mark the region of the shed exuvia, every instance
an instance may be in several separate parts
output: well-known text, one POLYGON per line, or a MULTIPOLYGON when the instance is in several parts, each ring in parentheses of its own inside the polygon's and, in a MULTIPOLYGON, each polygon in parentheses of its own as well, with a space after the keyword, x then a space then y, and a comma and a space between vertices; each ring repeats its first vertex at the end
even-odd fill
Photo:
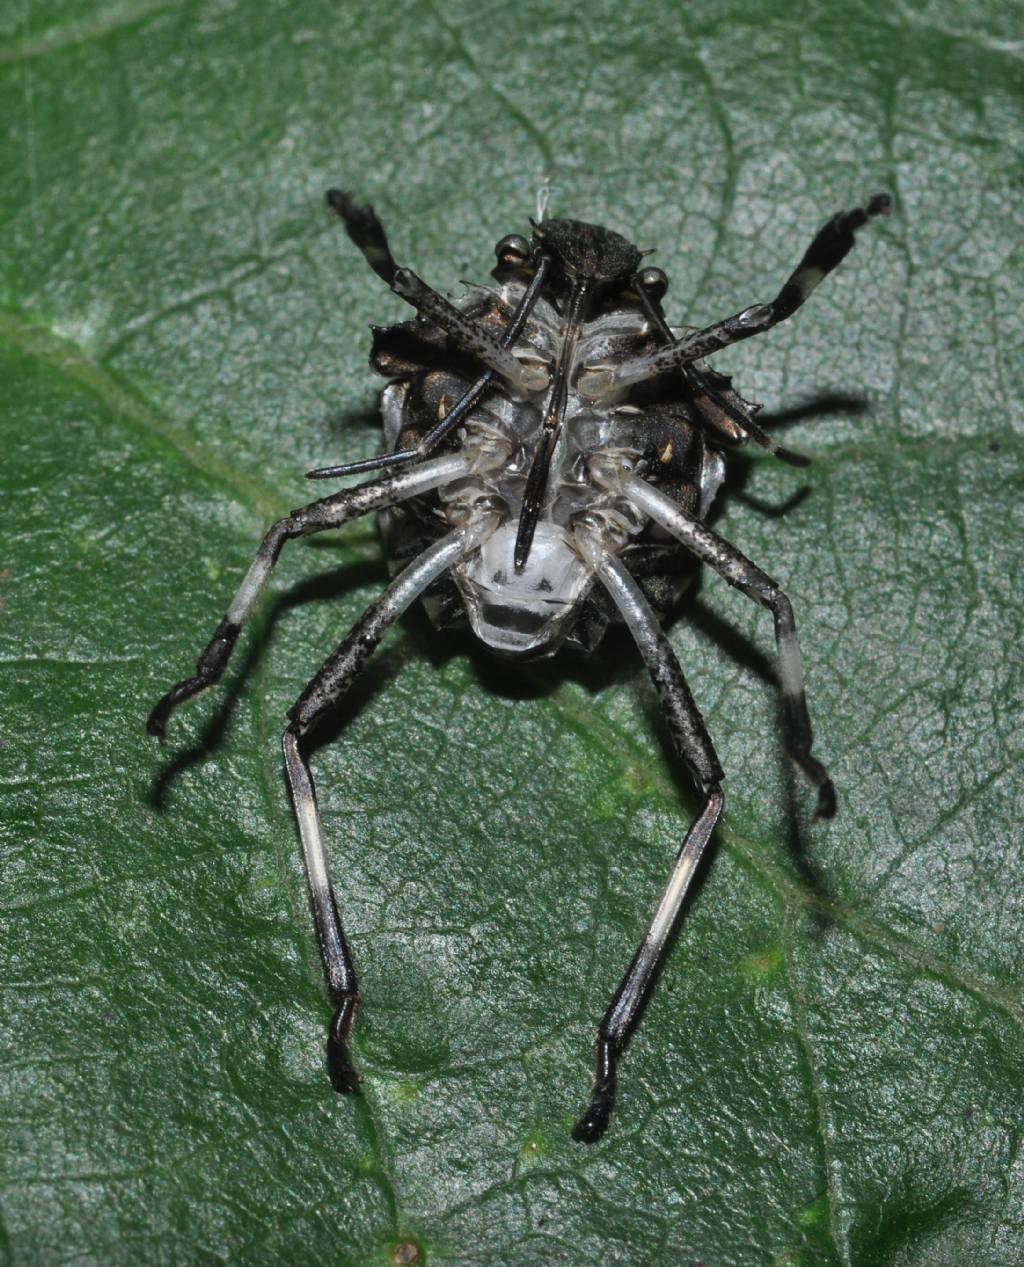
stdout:
POLYGON ((702 799, 648 928, 598 1028, 595 1078, 589 1105, 573 1131, 579 1141, 597 1140, 608 1124, 615 1098, 617 1063, 641 1015, 699 860, 723 811, 722 768, 661 622, 703 562, 773 615, 787 748, 817 792, 817 817, 834 814, 836 792, 813 747, 792 605, 776 582, 704 522, 723 478, 726 452, 751 438, 789 462, 803 460, 776 445, 756 422, 756 411, 703 358, 786 320, 852 248, 856 230, 891 206, 885 193, 826 222, 776 297, 702 329, 672 328, 663 314, 666 274, 642 264, 642 251, 611 230, 573 220, 545 219, 533 225, 532 239, 512 234, 496 244, 495 288, 475 288, 456 306, 395 260, 374 210, 333 189, 326 198, 373 270, 418 312, 415 320, 375 330, 371 363, 390 380, 382 396, 387 453, 377 458, 309 472, 317 480, 385 468, 383 477, 302 506, 271 527, 191 677, 175 685, 153 708, 147 730, 162 740, 173 708, 220 679, 242 627, 286 542, 380 511, 397 576, 333 652, 289 712, 283 747, 333 1014, 327 1044, 329 1076, 340 1092, 357 1089, 349 1043, 358 999, 356 975, 332 887, 304 740, 346 692, 388 629, 418 597, 438 628, 463 623, 494 653, 517 658, 549 657, 568 642, 593 651, 612 621, 628 627, 654 681, 673 744, 702 799))

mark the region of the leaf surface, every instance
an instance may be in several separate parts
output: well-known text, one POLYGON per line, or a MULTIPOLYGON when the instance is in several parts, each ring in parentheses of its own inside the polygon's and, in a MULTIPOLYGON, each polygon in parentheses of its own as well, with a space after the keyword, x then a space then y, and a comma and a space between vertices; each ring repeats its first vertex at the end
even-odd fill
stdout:
POLYGON ((0 86, 9 139, 0 194, 5 536, 1 560, 4 995, 1 1263, 165 1263, 704 1264, 708 1267, 1017 1267, 1024 1257, 1021 755, 1021 46, 1007 7, 990 3, 810 4, 433 5, 63 2, 0 14, 0 86), (817 739, 840 788, 840 816, 815 827, 780 749, 768 617, 710 577, 670 634, 727 769, 728 819, 649 1012, 623 1064, 620 1106, 606 1139, 588 1150, 567 1137, 588 1090, 593 1029, 638 940, 696 803, 665 754, 647 680, 624 642, 610 658, 512 670, 413 616, 388 640, 313 765, 363 993, 356 1048, 366 1095, 340 1100, 323 1075, 326 1012, 277 742, 287 707, 386 577, 372 522, 290 548, 223 687, 176 716, 165 752, 143 735, 145 712, 204 646, 269 520, 310 496, 304 469, 377 451, 366 324, 405 315, 322 211, 322 190, 340 183, 375 201, 402 258, 443 289, 486 278, 494 240, 523 228, 547 182, 554 212, 607 224, 658 250, 673 320, 703 323, 772 296, 826 216, 883 187, 898 203, 790 324, 719 359, 815 461, 808 472, 741 459, 716 526, 785 585, 798 612, 817 739))

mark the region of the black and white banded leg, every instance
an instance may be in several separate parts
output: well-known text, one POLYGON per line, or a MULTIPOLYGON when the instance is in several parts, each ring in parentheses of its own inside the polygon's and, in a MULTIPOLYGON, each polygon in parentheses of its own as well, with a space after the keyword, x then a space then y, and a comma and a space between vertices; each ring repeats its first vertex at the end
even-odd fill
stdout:
POLYGON ((328 1070, 334 1087, 341 1092, 353 1091, 359 1083, 351 1061, 349 1045, 358 999, 357 977, 336 903, 324 848, 314 786, 302 743, 309 733, 342 699, 389 628, 432 583, 495 528, 497 516, 481 514, 471 528, 458 528, 424 551, 390 585, 382 596, 364 613, 289 710, 290 721, 282 736, 285 764, 300 834, 311 902, 330 1001, 334 1009, 327 1041, 328 1070))
POLYGON ((147 721, 147 732, 163 741, 170 716, 176 707, 218 681, 224 672, 245 620, 274 567, 286 541, 343 525, 353 519, 423 493, 468 472, 470 464, 464 456, 451 454, 393 476, 348 489, 295 510, 268 530, 230 606, 198 660, 194 675, 177 683, 155 705, 147 721))
POLYGON ((645 935, 599 1026, 595 1050, 595 1075, 590 1104, 573 1129, 575 1140, 594 1143, 607 1127, 615 1101, 617 1062, 637 1025, 665 956, 670 937, 711 835, 723 811, 722 770, 703 721, 670 644, 641 589, 621 560, 602 545, 600 538, 583 529, 576 535, 580 549, 613 599, 642 654, 664 709, 675 751, 688 770, 705 802, 691 825, 645 935))
POLYGON ((522 364, 499 339, 440 295, 410 269, 398 266, 393 256, 383 227, 372 206, 355 204, 349 194, 333 189, 326 194, 327 204, 343 221, 351 239, 362 252, 370 266, 394 292, 416 308, 420 314, 444 330, 461 350, 476 358, 517 389, 524 392, 540 391, 548 384, 545 371, 522 364))
MULTIPOLYGON (((730 402, 696 366, 688 362, 678 368, 688 396, 694 404, 698 421, 722 444, 732 447, 748 437, 783 461, 796 466, 807 466, 811 462, 807 457, 781 446, 756 423, 753 416, 761 407, 749 405, 742 410, 730 402)), ((659 296, 659 290, 668 282, 661 270, 648 270, 635 276, 633 282, 648 317, 666 345, 674 345, 679 341, 667 323, 659 296), (656 272, 654 286, 644 279, 656 272)))
POLYGON ((801 659, 792 604, 778 584, 734 547, 660 491, 632 472, 623 472, 617 486, 632 504, 674 536, 690 551, 750 598, 772 612, 773 617, 787 746, 791 756, 817 790, 816 818, 831 818, 837 809, 835 789, 825 767, 812 753, 813 734, 806 699, 801 659))
MULTIPOLYGON (((336 478, 404 464, 429 456, 447 435, 462 423, 491 385, 495 377, 495 371, 488 368, 483 371, 445 415, 414 447, 348 463, 319 468, 307 472, 306 477, 315 480, 336 478)), ((541 256, 529 285, 523 293, 501 338, 501 345, 507 349, 514 345, 538 296, 550 266, 550 260, 541 256)))
POLYGON ((766 331, 789 317, 802 305, 817 286, 845 257, 854 246, 855 234, 871 217, 890 213, 892 201, 888 194, 875 194, 865 206, 837 214, 820 229, 798 265, 775 298, 769 303, 751 306, 730 317, 687 335, 652 352, 623 361, 614 368, 597 369, 581 376, 578 387, 582 395, 596 402, 632 385, 677 369, 693 360, 702 359, 733 344, 766 331))

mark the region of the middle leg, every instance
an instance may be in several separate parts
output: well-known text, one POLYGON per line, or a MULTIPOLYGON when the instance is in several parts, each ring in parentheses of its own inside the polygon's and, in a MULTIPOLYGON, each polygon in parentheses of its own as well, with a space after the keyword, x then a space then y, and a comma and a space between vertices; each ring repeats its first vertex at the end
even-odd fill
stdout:
POLYGON ((772 613, 773 618, 787 747, 792 758, 817 791, 816 818, 832 818, 836 810, 836 792, 825 766, 812 752, 813 734, 806 698, 801 658, 792 603, 780 586, 738 550, 654 486, 632 472, 626 471, 619 476, 622 491, 631 503, 668 531, 699 559, 713 568, 730 584, 772 613))

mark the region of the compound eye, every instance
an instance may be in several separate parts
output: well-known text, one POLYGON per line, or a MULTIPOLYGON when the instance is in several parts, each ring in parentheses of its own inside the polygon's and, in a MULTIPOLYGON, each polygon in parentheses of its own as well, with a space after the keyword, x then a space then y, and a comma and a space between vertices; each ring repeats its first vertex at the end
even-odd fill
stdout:
POLYGON ((532 249, 528 240, 523 235, 506 235, 495 245, 495 253, 499 264, 508 267, 522 266, 530 261, 532 254, 532 249))
POLYGON ((666 294, 668 287, 668 278, 664 271, 656 267, 648 267, 639 272, 638 283, 653 299, 660 300, 666 294))

